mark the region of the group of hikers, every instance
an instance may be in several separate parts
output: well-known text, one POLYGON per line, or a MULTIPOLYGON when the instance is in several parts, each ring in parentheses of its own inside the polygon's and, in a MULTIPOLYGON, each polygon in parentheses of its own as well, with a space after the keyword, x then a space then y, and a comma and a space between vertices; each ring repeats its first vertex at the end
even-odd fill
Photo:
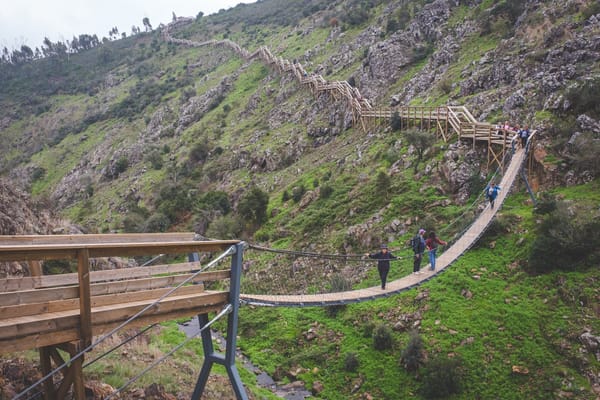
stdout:
MULTIPOLYGON (((432 231, 427 234, 426 230, 421 228, 418 232, 416 236, 411 239, 411 246, 414 254, 413 259, 413 274, 421 274, 421 265, 425 251, 428 252, 430 267, 431 271, 435 270, 436 264, 436 256, 438 245, 447 245, 447 242, 437 237, 436 233, 432 231)), ((367 257, 378 260, 378 271, 381 281, 381 288, 385 290, 387 278, 390 267, 390 261, 398 258, 390 252, 387 244, 382 244, 380 250, 375 253, 365 253, 367 257)), ((491 208, 493 210, 495 201, 501 188, 492 181, 485 189, 485 196, 488 200, 491 208)))
MULTIPOLYGON (((426 229, 420 229, 415 237, 411 241, 412 248, 414 253, 413 264, 413 274, 421 274, 421 264, 426 249, 429 255, 430 269, 435 271, 436 255, 438 245, 447 245, 447 242, 440 239, 436 236, 435 232, 430 232, 425 239, 426 229)), ((390 260, 398 258, 390 252, 386 244, 382 244, 379 252, 366 254, 367 257, 378 260, 378 270, 381 281, 381 288, 385 290, 387 278, 390 267, 390 260)))
POLYGON ((525 125, 521 128, 519 124, 512 126, 509 121, 505 121, 505 124, 497 125, 498 133, 501 135, 502 131, 510 133, 517 135, 520 142, 521 148, 525 148, 528 139, 531 133, 528 125, 525 125))

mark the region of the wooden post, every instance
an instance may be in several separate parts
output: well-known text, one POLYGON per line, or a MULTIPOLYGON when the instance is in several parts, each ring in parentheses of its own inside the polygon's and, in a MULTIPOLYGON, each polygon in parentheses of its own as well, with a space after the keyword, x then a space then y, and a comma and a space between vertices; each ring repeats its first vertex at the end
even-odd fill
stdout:
POLYGON ((32 260, 34 261, 28 261, 28 263, 30 271, 32 277, 37 277, 42 276, 42 270, 40 262, 36 260, 32 260))
MULTIPOLYGON (((39 348, 40 360, 40 366, 44 377, 52 372, 52 368, 50 352, 50 346, 39 348)), ((44 400, 54 400, 56 397, 55 388, 51 377, 50 379, 46 379, 43 383, 44 391, 44 400)))
POLYGON ((78 271, 79 289, 80 311, 80 339, 82 348, 86 348, 91 345, 92 337, 91 310, 90 283, 89 258, 89 252, 87 248, 78 250, 78 271))

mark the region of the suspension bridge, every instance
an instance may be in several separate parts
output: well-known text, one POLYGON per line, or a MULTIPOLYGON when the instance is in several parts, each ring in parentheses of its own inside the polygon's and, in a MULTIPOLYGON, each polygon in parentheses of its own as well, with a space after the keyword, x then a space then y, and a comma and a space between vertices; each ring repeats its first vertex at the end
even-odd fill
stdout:
MULTIPOLYGON (((43 378, 17 395, 14 400, 32 398, 41 394, 47 399, 63 399, 69 392, 77 400, 85 399, 83 372, 85 355, 121 329, 145 326, 177 318, 198 316, 205 358, 191 399, 197 400, 201 397, 213 364, 225 366, 237 398, 248 399, 235 365, 236 336, 240 305, 300 307, 311 306, 329 306, 368 301, 408 290, 431 279, 444 271, 479 239, 501 207, 525 160, 535 132, 530 139, 526 148, 517 148, 514 136, 491 125, 477 122, 464 107, 458 107, 375 109, 356 89, 343 82, 327 82, 320 76, 309 76, 299 64, 276 58, 264 46, 252 54, 230 41, 211 41, 199 44, 169 37, 167 28, 165 35, 167 39, 181 44, 227 46, 248 59, 260 57, 283 72, 290 71, 315 93, 328 92, 334 100, 345 99, 363 128, 380 119, 389 119, 395 114, 400 115, 406 125, 429 129, 434 128, 448 141, 453 131, 461 139, 488 142, 490 161, 502 167, 501 189, 494 209, 488 205, 438 259, 435 272, 424 267, 422 274, 411 274, 389 282, 384 290, 379 286, 342 292, 313 294, 264 294, 241 293, 242 258, 246 244, 240 241, 200 241, 194 233, 142 234, 0 236, 0 262, 28 262, 31 277, 0 279, 0 348, 4 353, 34 348, 39 349, 43 378), (91 266, 97 259, 109 257, 153 256, 159 254, 188 255, 188 262, 105 271, 93 271, 91 266), (215 320, 227 316, 227 342, 224 356, 214 351, 209 328, 215 320), (40 261, 48 260, 70 260, 76 264, 76 274, 43 275, 40 261), (230 268, 216 269, 218 264, 230 256, 230 268), (200 261, 201 254, 212 260, 203 266, 200 261), (209 313, 218 313, 213 319, 209 320, 209 313), (492 145, 500 146, 501 150, 492 150, 492 145), (62 379, 54 379, 56 374, 62 374, 62 379)), ((112 398, 138 377, 134 377, 108 398, 112 398)), ((267 250, 255 245, 256 250, 267 250)))
MULTIPOLYGON (((213 364, 225 365, 237 397, 247 399, 235 365, 237 323, 240 305, 300 307, 339 305, 367 301, 392 295, 416 287, 441 273, 472 246, 485 231, 502 205, 522 166, 528 148, 515 149, 500 182, 501 189, 494 209, 488 205, 454 243, 439 256, 435 272, 424 267, 422 274, 411 274, 389 282, 385 290, 379 286, 334 293, 281 295, 241 293, 242 257, 246 244, 239 241, 199 241, 195 233, 149 234, 58 235, 0 236, 0 262, 28 261, 32 276, 0 279, 0 347, 4 353, 39 348, 43 380, 14 399, 32 398, 29 392, 36 388, 49 399, 63 399, 70 389, 76 399, 85 399, 83 375, 84 355, 123 328, 134 328, 183 317, 199 316, 205 358, 192 399, 200 399, 213 364), (189 254, 189 262, 103 271, 91 271, 92 260, 104 257, 157 255, 157 254, 189 254), (224 356, 214 352, 208 315, 215 312, 228 316, 227 348, 224 356), (43 276, 39 261, 60 259, 76 260, 77 273, 43 276), (225 252, 206 266, 201 266, 199 253, 225 252), (227 256, 232 256, 231 267, 227 269, 206 269, 227 256), (221 290, 207 290, 205 285, 228 280, 221 290), (53 375, 61 372, 63 378, 57 386, 53 381, 53 375), (65 360, 58 350, 68 353, 69 358, 65 360)), ((252 246, 258 250, 270 250, 257 246, 252 246)))

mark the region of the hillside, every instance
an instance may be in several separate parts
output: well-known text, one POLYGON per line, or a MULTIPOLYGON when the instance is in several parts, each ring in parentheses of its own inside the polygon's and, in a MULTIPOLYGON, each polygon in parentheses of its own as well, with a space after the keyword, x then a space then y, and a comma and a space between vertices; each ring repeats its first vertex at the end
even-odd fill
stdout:
MULTIPOLYGON (((0 63, 0 173, 15 194, 3 195, 0 211, 31 216, 1 233, 39 233, 55 228, 37 212, 9 210, 12 199, 31 198, 33 209, 44 209, 90 232, 181 231, 190 229, 210 238, 238 238, 276 248, 328 253, 362 254, 385 242, 400 250, 420 226, 439 230, 449 239, 464 227, 450 224, 468 213, 497 167, 488 163, 487 147, 434 137, 422 155, 414 139, 388 119, 361 125, 344 99, 310 90, 291 74, 209 41, 228 40, 251 53, 265 45, 271 53, 331 82, 344 80, 374 107, 462 105, 480 121, 528 125, 539 132, 527 169, 528 183, 545 206, 548 194, 569 202, 568 216, 585 227, 587 247, 568 254, 548 252, 539 266, 534 261, 545 214, 535 214, 523 180, 513 187, 509 203, 490 234, 449 273, 414 293, 342 310, 338 321, 322 310, 310 310, 305 316, 294 311, 247 310, 253 320, 241 320, 240 347, 265 370, 283 380, 324 381, 323 398, 402 398, 416 393, 422 376, 399 371, 400 344, 383 355, 383 366, 399 370, 384 379, 376 366, 377 357, 365 350, 376 322, 396 326, 402 320, 420 329, 428 354, 460 354, 468 365, 462 398, 596 398, 600 392, 598 348, 588 347, 580 339, 585 332, 597 339, 599 311, 597 233, 600 136, 600 7, 595 0, 487 0, 383 1, 265 0, 210 15, 173 20, 168 33, 193 45, 166 41, 166 26, 77 53, 16 64, 0 63), (345 372, 340 359, 352 352, 364 357, 363 370, 345 372), (504 366, 529 364, 529 373, 505 373, 504 366), (332 376, 324 374, 326 353, 335 354, 332 376), (272 320, 287 321, 288 329, 277 342, 270 338, 283 328, 272 320), (490 317, 473 316, 480 306, 494 314, 490 317), (314 343, 304 339, 309 330, 320 331, 314 343), (357 336, 350 327, 371 326, 357 336), (278 350, 270 359, 263 353, 269 348, 278 350), (477 292, 473 301, 462 291, 477 292), (443 304, 456 306, 460 316, 443 304), (475 274, 484 282, 470 282, 475 274)), ((329 289, 338 273, 354 285, 377 281, 369 265, 340 265, 327 261, 276 258, 249 252, 245 287, 263 291, 329 289), (306 271, 300 280, 293 272, 306 271)), ((396 343, 408 344, 410 329, 394 329, 396 343)), ((405 264, 393 274, 409 272, 405 264)))

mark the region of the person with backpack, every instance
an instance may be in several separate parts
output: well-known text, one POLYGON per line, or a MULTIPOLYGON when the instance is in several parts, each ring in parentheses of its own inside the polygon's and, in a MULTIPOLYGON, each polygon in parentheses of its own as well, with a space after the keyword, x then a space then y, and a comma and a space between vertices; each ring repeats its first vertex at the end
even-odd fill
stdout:
POLYGON ((425 229, 420 228, 416 236, 411 239, 411 245, 414 253, 413 272, 415 274, 420 274, 420 268, 424 253, 425 249, 425 243, 424 234, 426 233, 425 229))
POLYGON ((494 208, 494 203, 499 191, 501 190, 501 188, 493 182, 492 182, 487 186, 485 190, 485 195, 489 202, 492 209, 494 208))
POLYGON ((428 238, 425 242, 426 249, 428 250, 430 266, 431 271, 435 270, 436 258, 436 253, 438 245, 447 245, 447 242, 440 239, 436 236, 435 232, 429 232, 428 238))
POLYGON ((388 273, 390 268, 390 260, 398 258, 389 251, 387 244, 382 244, 380 252, 374 253, 366 253, 367 257, 378 260, 378 270, 381 281, 381 288, 385 289, 386 282, 388 273))

